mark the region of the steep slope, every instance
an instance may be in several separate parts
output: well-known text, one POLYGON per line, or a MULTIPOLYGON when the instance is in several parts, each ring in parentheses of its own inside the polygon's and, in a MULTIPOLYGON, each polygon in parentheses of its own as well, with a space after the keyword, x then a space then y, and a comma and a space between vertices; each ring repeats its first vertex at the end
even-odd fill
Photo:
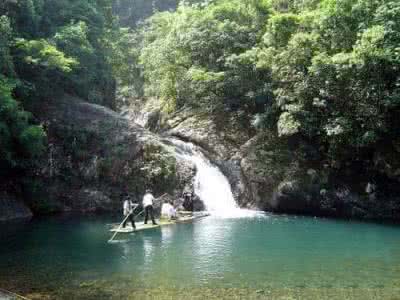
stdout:
POLYGON ((139 201, 147 187, 153 188, 155 194, 167 192, 173 195, 179 193, 186 185, 190 185, 193 175, 193 168, 185 162, 177 162, 176 158, 167 151, 160 142, 157 136, 124 118, 114 111, 101 106, 84 102, 78 99, 67 95, 55 101, 42 106, 35 111, 35 115, 44 125, 48 134, 49 147, 36 180, 32 180, 26 184, 26 202, 36 212, 81 211, 105 211, 118 210, 121 205, 122 194, 129 194, 135 201, 139 201))

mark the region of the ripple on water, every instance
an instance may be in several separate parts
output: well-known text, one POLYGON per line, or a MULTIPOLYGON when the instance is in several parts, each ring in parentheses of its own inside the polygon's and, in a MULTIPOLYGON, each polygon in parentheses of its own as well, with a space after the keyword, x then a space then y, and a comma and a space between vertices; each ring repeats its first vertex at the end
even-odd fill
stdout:
MULTIPOLYGON (((391 294, 400 288, 400 227, 299 217, 263 215, 259 217, 220 218, 214 217, 206 218, 192 224, 182 224, 133 234, 111 244, 106 243, 110 236, 106 224, 115 221, 107 218, 51 219, 29 224, 28 229, 22 227, 10 235, 2 235, 0 246, 0 285, 14 289, 34 289, 38 291, 68 289, 84 292, 91 288, 80 283, 88 282, 89 286, 96 286, 96 291, 114 290, 122 286, 128 289, 154 288, 160 286, 168 288, 200 290, 205 289, 217 290, 235 288, 249 291, 258 290, 276 290, 291 289, 302 295, 313 295, 312 289, 329 291, 344 289, 362 291, 371 288, 376 295, 391 294)), ((337 293, 346 296, 344 292, 337 293)))

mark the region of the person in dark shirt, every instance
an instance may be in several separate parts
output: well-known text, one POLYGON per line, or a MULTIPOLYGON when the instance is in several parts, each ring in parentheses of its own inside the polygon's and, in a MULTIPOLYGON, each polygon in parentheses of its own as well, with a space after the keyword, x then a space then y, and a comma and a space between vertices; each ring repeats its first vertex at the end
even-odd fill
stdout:
POLYGON ((183 206, 186 211, 193 211, 194 207, 193 202, 193 196, 192 192, 185 192, 183 195, 184 203, 183 201, 183 206))

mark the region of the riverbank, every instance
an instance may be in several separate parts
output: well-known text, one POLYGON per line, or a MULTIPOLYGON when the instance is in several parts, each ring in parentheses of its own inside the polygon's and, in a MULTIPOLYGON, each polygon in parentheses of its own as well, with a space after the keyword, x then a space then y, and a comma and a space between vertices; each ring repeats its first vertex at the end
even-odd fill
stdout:
POLYGON ((109 288, 104 292, 105 282, 96 282, 104 287, 98 289, 91 285, 81 290, 80 296, 78 297, 69 291, 62 292, 61 294, 43 293, 38 292, 26 294, 26 298, 30 300, 75 299, 127 299, 132 300, 136 299, 153 300, 158 300, 215 299, 215 300, 224 299, 228 300, 233 299, 240 299, 257 300, 266 299, 289 300, 295 299, 300 300, 312 299, 319 300, 341 300, 345 299, 352 300, 360 299, 364 300, 391 299, 399 299, 400 288, 395 290, 388 291, 380 288, 372 289, 347 288, 337 289, 328 288, 310 289, 305 288, 287 289, 274 289, 258 290, 241 288, 209 289, 175 289, 169 288, 147 289, 137 289, 127 292, 125 286, 114 288, 109 288))

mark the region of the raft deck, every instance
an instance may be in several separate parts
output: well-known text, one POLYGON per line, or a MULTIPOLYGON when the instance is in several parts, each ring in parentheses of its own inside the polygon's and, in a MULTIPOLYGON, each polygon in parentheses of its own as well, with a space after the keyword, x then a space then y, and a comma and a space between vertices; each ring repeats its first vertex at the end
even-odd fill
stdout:
POLYGON ((195 220, 207 217, 210 214, 206 213, 198 213, 198 214, 190 216, 186 215, 178 217, 178 219, 174 220, 166 220, 162 219, 156 220, 157 224, 158 225, 152 225, 151 220, 147 223, 149 224, 144 224, 144 222, 137 222, 136 225, 136 230, 135 230, 130 226, 132 225, 127 226, 124 228, 119 228, 118 225, 120 224, 113 224, 113 228, 109 231, 113 232, 124 233, 129 233, 150 229, 152 229, 164 226, 176 224, 181 223, 185 223, 195 221, 195 220))

